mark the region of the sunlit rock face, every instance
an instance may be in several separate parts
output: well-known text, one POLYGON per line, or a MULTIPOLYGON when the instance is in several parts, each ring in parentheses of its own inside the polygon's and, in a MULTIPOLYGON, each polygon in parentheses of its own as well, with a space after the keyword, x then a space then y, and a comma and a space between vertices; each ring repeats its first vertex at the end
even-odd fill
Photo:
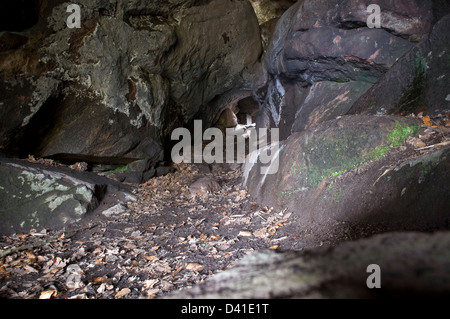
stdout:
MULTIPOLYGON (((10 154, 23 156, 31 153, 41 156, 52 156, 56 154, 71 154, 102 157, 150 158, 155 161, 163 160, 166 138, 174 128, 187 124, 200 114, 212 119, 223 105, 210 103, 226 92, 242 88, 250 88, 252 66, 258 61, 262 50, 258 22, 251 5, 246 1, 194 1, 190 0, 170 1, 112 1, 90 0, 81 4, 81 28, 68 28, 67 1, 36 1, 30 13, 36 19, 32 25, 13 23, 14 18, 3 24, 1 38, 5 40, 0 47, 1 112, 0 149, 10 154)), ((3 12, 11 10, 11 15, 19 14, 16 6, 8 7, 2 3, 3 12)))

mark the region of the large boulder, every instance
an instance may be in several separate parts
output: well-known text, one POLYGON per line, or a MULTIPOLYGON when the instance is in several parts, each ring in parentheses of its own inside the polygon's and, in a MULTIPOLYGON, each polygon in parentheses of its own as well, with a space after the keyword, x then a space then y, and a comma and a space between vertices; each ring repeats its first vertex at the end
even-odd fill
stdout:
POLYGON ((51 167, 17 160, 0 159, 0 220, 0 235, 28 232, 30 229, 59 228, 79 221, 89 213, 95 210, 101 202, 105 200, 113 192, 117 198, 125 201, 133 198, 127 187, 92 173, 83 173, 64 168, 51 167))
POLYGON ((199 114, 208 114, 211 119, 220 111, 221 105, 209 104, 217 97, 236 88, 250 88, 251 68, 258 60, 262 50, 258 22, 249 1, 196 1, 190 0, 168 1, 115 1, 91 0, 81 4, 81 28, 69 29, 66 24, 68 3, 63 1, 37 2, 38 23, 21 35, 25 40, 16 36, 8 36, 9 43, 0 53, 0 113, 0 149, 14 155, 32 153, 39 156, 52 156, 56 154, 70 154, 103 157, 149 158, 157 162, 163 159, 166 139, 173 129, 190 122, 199 114))
POLYGON ((448 269, 448 252, 450 248, 450 233, 444 232, 434 234, 412 233, 389 233, 362 240, 345 243, 333 248, 322 248, 300 252, 283 252, 263 251, 247 256, 230 269, 216 275, 194 288, 172 294, 169 298, 190 299, 243 299, 334 298, 338 299, 347 298, 446 298, 450 292, 450 277, 448 269))
POLYGON ((448 31, 450 27, 450 15, 446 15, 435 25, 429 37, 416 46, 407 54, 403 57, 383 76, 381 80, 363 95, 353 106, 348 114, 395 114, 402 113, 407 114, 421 112, 425 112, 429 115, 450 112, 450 85, 448 79, 450 72, 450 36, 448 31))
POLYGON ((417 41, 430 33, 433 18, 432 1, 408 1, 404 0, 393 3, 389 1, 376 1, 382 10, 381 23, 381 29, 368 29, 367 24, 368 17, 367 4, 363 1, 311 1, 307 0, 298 2, 285 13, 278 25, 276 33, 280 35, 273 40, 267 54, 268 67, 271 74, 278 74, 287 73, 306 81, 321 80, 326 77, 344 79, 352 74, 351 64, 362 70, 363 64, 368 68, 380 68, 392 66, 398 56, 404 54, 408 44, 400 40, 404 38, 417 41), (306 64, 313 68, 303 68, 306 64))
POLYGON ((417 122, 412 119, 391 116, 385 117, 356 115, 325 122, 303 132, 291 135, 279 148, 279 170, 274 174, 263 174, 260 161, 249 161, 244 167, 244 184, 260 204, 288 210, 294 215, 287 236, 311 230, 311 237, 319 242, 350 227, 354 237, 382 231, 403 229, 416 230, 429 230, 448 226, 450 219, 450 190, 446 181, 450 176, 450 151, 449 147, 423 154, 414 150, 413 146, 404 144, 408 137, 414 137, 419 133, 425 135, 417 122))
POLYGON ((366 23, 369 15, 367 3, 363 1, 299 1, 287 10, 278 23, 265 57, 269 80, 266 86, 255 94, 258 98, 263 110, 270 115, 275 126, 280 128, 282 140, 287 138, 291 132, 299 132, 318 123, 346 114, 357 100, 388 71, 394 66, 397 60, 409 52, 417 42, 427 37, 434 22, 433 1, 375 1, 381 8, 381 29, 370 29, 366 23))

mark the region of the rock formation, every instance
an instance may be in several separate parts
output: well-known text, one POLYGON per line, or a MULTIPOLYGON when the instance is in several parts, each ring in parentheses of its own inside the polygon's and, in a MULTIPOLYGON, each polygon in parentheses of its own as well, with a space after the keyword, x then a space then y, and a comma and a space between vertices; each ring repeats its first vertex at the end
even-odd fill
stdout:
MULTIPOLYGON (((282 16, 274 32, 274 38, 268 47, 265 59, 270 80, 265 87, 256 94, 265 113, 281 131, 282 139, 286 138, 293 132, 299 132, 320 122, 329 120, 341 115, 362 113, 372 109, 372 113, 395 114, 402 108, 400 104, 406 105, 408 99, 420 99, 411 95, 411 91, 428 96, 429 102, 426 109, 431 113, 437 110, 444 112, 450 108, 445 98, 448 89, 441 79, 439 83, 433 83, 447 70, 443 64, 445 59, 446 35, 445 31, 447 23, 445 18, 434 26, 438 18, 442 16, 442 10, 438 10, 438 1, 398 1, 393 4, 382 1, 377 2, 381 9, 381 29, 371 29, 366 26, 369 15, 366 5, 360 1, 299 1, 282 16), (427 80, 421 79, 423 68, 427 69, 427 80), (396 81, 402 84, 397 84, 389 85, 396 81), (438 76, 437 70, 443 70, 438 76)), ((410 113, 420 108, 417 100, 414 107, 410 107, 410 113)))
POLYGON ((198 286, 175 294, 170 298, 199 299, 226 299, 311 298, 352 298, 445 298, 450 290, 450 281, 446 255, 450 245, 448 233, 438 233, 433 235, 416 233, 392 233, 377 236, 368 239, 346 243, 334 248, 324 248, 301 252, 259 252, 246 257, 233 268, 217 275, 198 286), (367 282, 371 282, 370 277, 369 265, 378 265, 380 272, 381 289, 369 289, 367 282))
POLYGON ((431 230, 448 226, 449 218, 448 186, 434 187, 436 181, 449 174, 448 147, 433 149, 435 145, 449 146, 446 139, 435 142, 413 144, 431 138, 430 134, 446 134, 447 129, 422 120, 414 121, 396 116, 415 114, 442 117, 450 112, 450 106, 447 97, 450 87, 445 79, 450 72, 445 61, 449 47, 448 34, 450 8, 437 1, 398 1, 394 4, 383 1, 377 2, 381 9, 381 28, 369 28, 367 22, 369 13, 363 1, 305 1, 297 2, 280 18, 265 57, 269 82, 254 94, 261 107, 257 123, 279 128, 282 141, 279 150, 280 168, 276 174, 261 174, 258 164, 252 159, 244 166, 244 183, 261 204, 288 210, 294 212, 297 231, 314 226, 318 244, 331 233, 340 231, 343 224, 352 226, 355 236, 389 230, 431 230), (389 118, 378 115, 395 114, 389 118), (422 153, 424 145, 430 152, 422 153))
MULTIPOLYGON (((273 147, 280 168, 270 174, 261 174, 260 163, 251 161, 262 154, 252 153, 243 168, 243 183, 257 204, 287 213, 286 226, 277 233, 294 239, 298 233, 308 233, 309 242, 290 246, 291 250, 322 245, 338 233, 349 232, 347 238, 356 239, 388 231, 431 231, 448 229, 450 220, 450 147, 450 46, 450 3, 444 0, 373 0, 380 9, 380 25, 373 28, 368 22, 371 13, 365 0, 233 0, 155 0, 149 1, 87 0, 80 4, 79 28, 69 26, 68 3, 61 0, 1 2, 0 8, 0 155, 11 158, 0 160, 0 233, 10 233, 40 227, 62 227, 94 210, 105 196, 105 189, 127 193, 120 182, 139 184, 172 171, 170 156, 173 144, 170 137, 175 128, 192 129, 196 119, 206 129, 214 125, 222 130, 239 125, 248 128, 279 128, 280 142, 273 147), (48 167, 19 161, 30 155, 71 164, 75 170, 48 167), (112 171, 118 183, 89 172, 94 166, 97 172, 112 171)), ((195 290, 177 295, 184 297, 377 297, 360 288, 368 263, 378 263, 386 270, 385 283, 395 296, 398 290, 437 294, 449 290, 444 251, 448 248, 448 233, 434 234, 388 234, 326 250, 283 254, 261 252, 195 290), (392 262, 403 252, 406 260, 399 263, 392 262), (396 274, 412 274, 408 281, 396 274), (430 288, 424 282, 436 283, 440 277, 441 282, 430 288), (393 245, 388 250, 382 246, 385 242, 393 245)), ((218 182, 204 178, 191 185, 192 196, 219 190, 218 182)), ((126 209, 123 202, 114 202, 105 214, 112 217, 126 209)))
MULTIPOLYGON (((22 156, 30 154, 41 156, 68 154, 98 157, 148 158, 156 162, 163 160, 166 139, 173 129, 187 124, 201 114, 207 118, 215 117, 223 105, 211 103, 218 96, 231 91, 251 88, 249 81, 252 68, 262 54, 258 22, 250 4, 246 1, 169 1, 132 2, 91 0, 81 4, 81 29, 67 27, 67 3, 62 1, 36 2, 38 15, 36 24, 25 31, 12 24, 4 26, 2 36, 5 41, 0 52, 1 112, 9 116, 0 116, 0 149, 5 153, 22 156)), ((16 14, 19 9, 2 4, 2 10, 16 14)))

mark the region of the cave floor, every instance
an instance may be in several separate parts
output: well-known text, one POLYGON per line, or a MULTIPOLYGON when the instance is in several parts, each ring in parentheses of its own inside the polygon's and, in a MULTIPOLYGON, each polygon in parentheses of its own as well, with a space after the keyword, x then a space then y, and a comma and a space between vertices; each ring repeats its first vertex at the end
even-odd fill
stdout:
POLYGON ((225 164, 207 167, 207 175, 212 177, 222 186, 219 192, 201 197, 193 197, 187 188, 197 179, 205 175, 203 165, 176 165, 177 171, 162 177, 154 178, 145 184, 132 187, 137 200, 126 204, 126 209, 122 213, 108 217, 98 214, 92 216, 63 230, 52 230, 34 231, 0 238, 1 253, 5 255, 0 260, 0 297, 7 298, 34 299, 40 298, 65 299, 71 298, 114 299, 160 298, 174 291, 191 287, 220 272, 233 266, 237 260, 256 250, 267 249, 290 250, 295 244, 298 251, 299 235, 305 239, 305 246, 316 245, 308 240, 308 234, 289 233, 290 213, 286 211, 275 211, 268 207, 259 207, 241 186, 240 169, 231 170, 225 164))
MULTIPOLYGON (((165 176, 154 178, 142 185, 132 185, 132 191, 137 201, 128 202, 121 213, 107 217, 100 212, 109 207, 106 203, 81 221, 64 229, 42 230, 0 238, 0 298, 41 299, 115 299, 162 298, 175 291, 191 287, 231 267, 246 255, 258 250, 296 251, 319 247, 332 247, 343 241, 354 240, 378 231, 369 228, 356 231, 349 225, 341 223, 332 226, 333 234, 321 229, 299 228, 294 216, 288 211, 259 206, 242 186, 241 169, 224 164, 182 164, 174 166, 176 171, 165 176), (213 178, 221 187, 217 193, 209 193, 202 197, 192 197, 188 187, 198 179, 206 176, 213 178)), ((431 135, 439 138, 427 141, 431 146, 448 145, 448 137, 447 133, 431 135)), ((428 152, 430 145, 420 152, 428 152)), ((447 123, 443 129, 447 130, 447 123)))

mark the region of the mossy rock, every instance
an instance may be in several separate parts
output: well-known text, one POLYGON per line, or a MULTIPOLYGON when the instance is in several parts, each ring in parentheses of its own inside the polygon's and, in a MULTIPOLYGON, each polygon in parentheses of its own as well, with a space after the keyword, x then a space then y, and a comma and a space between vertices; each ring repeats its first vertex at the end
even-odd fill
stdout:
POLYGON ((449 218, 450 201, 445 199, 449 194, 448 187, 443 187, 444 181, 440 179, 437 186, 431 185, 431 181, 440 176, 448 176, 450 172, 448 161, 449 151, 442 153, 436 152, 418 159, 416 165, 410 164, 414 155, 408 150, 399 149, 405 142, 408 136, 415 136, 420 130, 419 124, 413 119, 394 116, 366 116, 358 115, 345 117, 324 123, 305 132, 294 134, 280 147, 278 173, 271 175, 260 175, 260 164, 244 166, 244 177, 250 193, 256 197, 260 204, 288 210, 293 213, 294 223, 300 229, 314 225, 333 225, 338 222, 360 225, 375 224, 395 230, 399 228, 428 229, 445 225, 449 218), (391 170, 391 174, 382 174, 391 170), (420 211, 425 208, 427 213, 420 211))
POLYGON ((79 221, 90 211, 96 208, 98 204, 96 193, 99 189, 96 184, 76 178, 64 173, 29 165, 28 163, 20 164, 5 162, 0 162, 0 204, 0 234, 10 234, 16 232, 26 232, 33 228, 36 229, 60 227, 79 221))
POLYGON ((64 227, 69 227, 72 223, 81 222, 87 216, 93 216, 97 208, 101 210, 103 205, 124 198, 131 198, 129 188, 108 178, 89 172, 81 172, 65 167, 56 167, 35 163, 31 163, 25 160, 9 159, 0 158, 0 235, 9 235, 15 233, 25 233, 33 229, 39 231, 43 229, 60 229, 64 227))
POLYGON ((283 178, 286 182, 286 176, 290 176, 290 182, 284 184, 283 189, 293 191, 306 188, 317 187, 325 181, 329 181, 367 162, 379 159, 392 148, 400 146, 408 136, 413 136, 419 131, 420 127, 416 121, 399 117, 386 117, 353 116, 327 122, 303 133, 295 134, 286 142, 286 146, 283 151, 283 159, 287 160, 281 167, 283 178))
POLYGON ((429 115, 445 114, 450 111, 450 101, 448 97, 450 93, 450 82, 447 77, 450 72, 450 55, 449 51, 450 35, 448 31, 450 27, 450 15, 446 15, 434 25, 433 29, 428 38, 420 42, 410 51, 399 59, 386 74, 354 103, 348 114, 406 114, 424 112, 429 115))

